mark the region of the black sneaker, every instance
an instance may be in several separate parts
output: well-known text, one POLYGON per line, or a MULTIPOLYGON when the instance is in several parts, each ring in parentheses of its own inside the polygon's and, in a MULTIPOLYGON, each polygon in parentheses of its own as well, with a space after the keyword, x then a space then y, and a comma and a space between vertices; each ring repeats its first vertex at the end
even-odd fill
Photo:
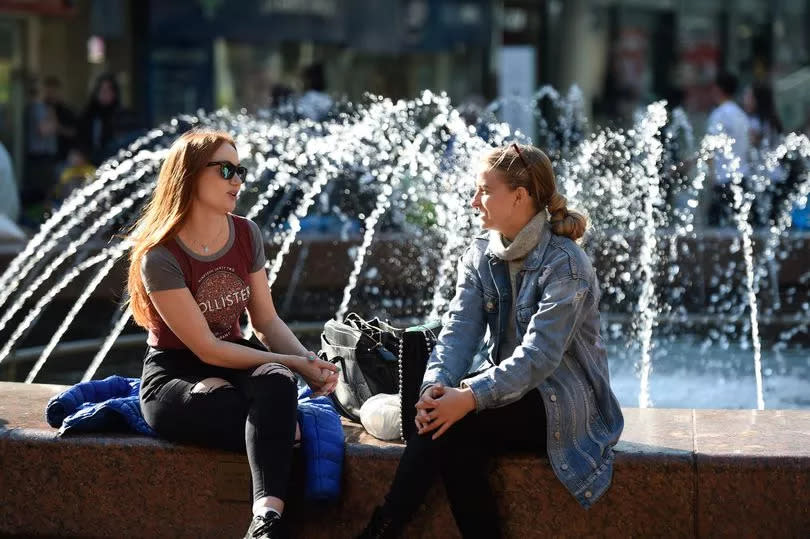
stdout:
POLYGON ((361 532, 357 539, 396 539, 399 535, 400 527, 386 512, 383 507, 376 507, 369 522, 365 529, 361 532))
POLYGON ((254 516, 249 528, 243 539, 286 539, 287 537, 281 518, 277 513, 271 511, 263 516, 254 516))

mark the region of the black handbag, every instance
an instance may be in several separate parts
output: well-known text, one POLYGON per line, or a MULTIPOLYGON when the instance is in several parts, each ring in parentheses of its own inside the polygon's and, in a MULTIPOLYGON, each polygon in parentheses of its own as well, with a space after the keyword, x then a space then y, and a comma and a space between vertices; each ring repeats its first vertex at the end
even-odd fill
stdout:
POLYGON ((332 397, 333 402, 340 413, 351 420, 359 422, 359 410, 363 403, 372 396, 379 393, 397 394, 399 387, 399 369, 396 355, 399 348, 398 330, 376 319, 367 322, 354 313, 350 313, 343 322, 332 320, 327 322, 321 335, 321 352, 326 360, 337 364, 340 368, 338 382, 332 397))
POLYGON ((350 313, 343 322, 332 320, 327 322, 321 335, 321 357, 340 366, 340 372, 335 390, 331 397, 338 411, 344 416, 356 422, 360 422, 359 410, 368 398, 379 393, 400 394, 401 439, 406 440, 414 433, 415 405, 419 397, 419 391, 429 357, 435 344, 440 325, 437 321, 401 330, 377 319, 366 321, 354 313, 350 313))

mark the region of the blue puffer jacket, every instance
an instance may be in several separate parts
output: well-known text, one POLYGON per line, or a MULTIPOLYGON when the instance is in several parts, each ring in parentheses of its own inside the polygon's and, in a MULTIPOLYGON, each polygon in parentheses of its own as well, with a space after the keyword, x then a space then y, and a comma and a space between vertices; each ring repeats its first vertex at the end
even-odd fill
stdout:
MULTIPOLYGON (((146 422, 140 409, 139 398, 140 379, 111 376, 105 379, 79 383, 50 399, 45 412, 49 425, 59 429, 58 436, 68 433, 93 432, 132 431, 151 436, 158 436, 146 422)), ((339 496, 341 481, 344 451, 344 434, 340 418, 327 397, 310 398, 310 392, 307 388, 299 394, 298 413, 302 436, 302 448, 307 468, 305 495, 312 500, 334 500, 339 496)))
POLYGON ((111 376, 103 380, 96 380, 77 384, 50 399, 46 408, 46 420, 52 427, 59 428, 58 435, 61 436, 67 433, 123 431, 132 431, 151 436, 158 436, 144 419, 140 409, 138 394, 141 382, 139 378, 126 378, 119 376, 111 376))

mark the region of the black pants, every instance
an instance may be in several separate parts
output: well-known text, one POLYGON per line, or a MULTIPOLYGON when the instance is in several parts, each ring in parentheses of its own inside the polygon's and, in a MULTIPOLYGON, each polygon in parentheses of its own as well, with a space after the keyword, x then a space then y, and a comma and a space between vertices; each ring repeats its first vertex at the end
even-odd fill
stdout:
POLYGON ((392 487, 386 497, 385 510, 400 524, 404 524, 421 504, 428 490, 437 476, 441 474, 456 523, 465 538, 473 537, 492 538, 501 536, 496 504, 488 480, 490 456, 509 450, 529 450, 540 455, 546 454, 546 420, 544 406, 539 392, 533 389, 519 401, 503 407, 469 414, 450 428, 435 441, 431 439, 432 433, 411 436, 399 464, 392 487))
MULTIPOLYGON (((297 419, 297 382, 292 372, 281 364, 270 363, 248 370, 231 369, 204 364, 188 350, 160 350, 151 348, 145 357, 140 400, 145 419, 160 436, 172 441, 247 453, 252 476, 254 501, 265 496, 285 497, 290 476, 297 419), (227 386, 201 391, 192 391, 196 384, 206 378, 219 378, 229 382, 227 386)), ((259 347, 247 341, 238 341, 245 346, 259 347)))

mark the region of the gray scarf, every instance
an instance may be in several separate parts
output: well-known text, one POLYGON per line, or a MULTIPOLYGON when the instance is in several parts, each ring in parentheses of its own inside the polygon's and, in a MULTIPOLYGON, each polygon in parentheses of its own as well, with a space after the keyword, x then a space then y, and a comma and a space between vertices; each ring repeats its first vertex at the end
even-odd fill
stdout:
POLYGON ((536 214, 520 231, 511 243, 498 232, 493 230, 489 230, 489 247, 492 253, 502 260, 510 261, 523 258, 538 244, 541 232, 547 220, 545 209, 536 214))

